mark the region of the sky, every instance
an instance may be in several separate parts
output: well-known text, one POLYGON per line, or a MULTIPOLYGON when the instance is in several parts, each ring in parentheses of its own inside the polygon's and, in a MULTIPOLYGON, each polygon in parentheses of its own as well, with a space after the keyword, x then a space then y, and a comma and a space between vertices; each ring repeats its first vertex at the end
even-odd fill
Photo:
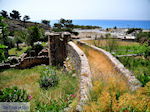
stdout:
POLYGON ((15 9, 19 11, 20 12, 22 16, 26 15, 30 15, 31 21, 38 21, 43 19, 52 20, 63 18, 68 19, 101 19, 120 20, 150 20, 150 0, 0 0, 0 10, 5 10, 9 12, 10 12, 15 9))

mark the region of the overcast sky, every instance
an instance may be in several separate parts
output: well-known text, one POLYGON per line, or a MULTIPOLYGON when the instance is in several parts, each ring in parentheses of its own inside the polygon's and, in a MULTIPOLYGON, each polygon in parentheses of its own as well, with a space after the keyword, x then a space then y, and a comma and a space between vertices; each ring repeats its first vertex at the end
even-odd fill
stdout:
POLYGON ((50 20, 63 18, 68 19, 113 19, 132 20, 150 20, 150 0, 0 0, 0 10, 5 10, 9 12, 10 12, 14 9, 19 11, 23 17, 23 15, 29 15, 31 19, 31 20, 38 21, 36 20, 46 19, 50 20))

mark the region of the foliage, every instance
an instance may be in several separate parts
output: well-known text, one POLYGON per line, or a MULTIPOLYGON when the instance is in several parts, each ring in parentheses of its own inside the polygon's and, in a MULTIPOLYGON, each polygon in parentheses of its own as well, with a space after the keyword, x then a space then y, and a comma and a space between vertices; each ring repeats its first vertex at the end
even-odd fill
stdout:
POLYGON ((14 10, 10 13, 10 17, 13 19, 20 20, 21 17, 19 11, 15 10, 14 10))
POLYGON ((32 26, 28 28, 28 30, 29 36, 28 34, 26 41, 27 39, 27 44, 32 46, 33 48, 34 42, 37 42, 43 35, 43 33, 41 29, 37 26, 32 26))
POLYGON ((133 71, 134 74, 139 80, 143 85, 143 86, 150 81, 150 73, 149 68, 150 70, 150 65, 149 60, 141 59, 142 58, 127 57, 120 57, 119 59, 125 66, 126 67, 130 70, 133 71))
POLYGON ((42 76, 40 80, 40 87, 43 88, 47 89, 51 87, 55 87, 58 83, 58 79, 57 75, 53 75, 47 76, 49 75, 45 76, 42 76))
POLYGON ((4 18, 8 18, 8 14, 7 11, 3 10, 0 12, 1 16, 3 16, 4 18))
POLYGON ((24 23, 25 22, 31 18, 27 15, 26 14, 23 18, 24 23))
POLYGON ((0 44, 0 63, 5 60, 5 55, 4 54, 5 50, 7 47, 7 46, 0 44))
POLYGON ((87 29, 93 29, 102 28, 98 26, 93 26, 85 25, 87 26, 81 25, 74 25, 73 28, 76 29, 74 28, 87 29))
POLYGON ((19 43, 22 43, 23 41, 23 39, 21 35, 21 32, 17 31, 14 33, 15 37, 14 40, 17 46, 18 51, 19 49, 19 43))
POLYGON ((78 33, 73 31, 74 26, 72 22, 72 20, 66 20, 62 18, 61 18, 58 23, 55 23, 53 29, 53 31, 58 32, 65 32, 63 31, 69 32, 75 35, 78 35, 78 33))
POLYGON ((36 54, 38 54, 43 48, 42 44, 35 44, 32 49, 35 50, 36 54))
MULTIPOLYGON (((120 55, 135 54, 143 55, 146 59, 150 54, 150 48, 146 43, 142 45, 137 45, 123 46, 118 45, 118 42, 114 42, 113 44, 113 40, 111 43, 111 41, 107 43, 105 47, 102 46, 102 48, 108 51, 112 51, 115 56, 120 55)), ((96 44, 98 44, 97 42, 96 44)))
POLYGON ((11 88, 6 88, 0 91, 0 102, 28 102, 29 101, 29 97, 31 96, 27 95, 27 94, 25 90, 19 89, 17 87, 13 87, 11 88))
POLYGON ((107 45, 106 49, 110 52, 111 52, 118 49, 118 42, 114 39, 109 39, 107 45))
POLYGON ((50 26, 50 21, 48 20, 42 20, 42 23, 48 26, 50 26))
POLYGON ((117 29, 116 25, 113 29, 117 29))
POLYGON ((138 42, 143 44, 144 43, 148 43, 149 47, 150 45, 150 32, 140 32, 136 35, 136 39, 138 42))
POLYGON ((51 99, 50 101, 50 105, 45 104, 41 103, 37 103, 36 107, 36 111, 45 112, 49 112, 47 111, 54 112, 63 112, 65 107, 66 109, 68 105, 72 102, 73 98, 73 97, 68 96, 70 97, 66 98, 66 100, 62 99, 57 100, 59 101, 51 99))
POLYGON ((23 46, 19 49, 15 48, 11 48, 9 51, 9 55, 14 55, 19 57, 20 55, 27 51, 27 49, 32 48, 30 46, 26 47, 27 46, 23 46))
MULTIPOLYGON (((115 91, 115 89, 110 88, 112 87, 111 85, 107 85, 107 87, 102 83, 104 82, 99 81, 98 82, 94 82, 94 86, 92 90, 92 93, 94 92, 96 95, 97 96, 93 98, 92 96, 91 99, 88 104, 84 106, 84 112, 149 112, 150 110, 150 101, 149 97, 150 87, 150 83, 146 83, 148 84, 143 88, 144 87, 139 88, 136 92, 132 93, 125 91, 115 91)), ((91 96, 94 95, 92 94, 91 94, 91 96)))
POLYGON ((41 73, 41 77, 39 83, 41 88, 43 88, 47 89, 51 87, 53 87, 59 84, 58 83, 59 80, 57 76, 55 71, 50 69, 43 71, 43 73, 41 73))
POLYGON ((78 83, 79 85, 78 79, 77 77, 73 77, 72 74, 75 72, 63 72, 62 69, 57 68, 50 66, 37 66, 30 69, 25 69, 21 70, 17 69, 11 69, 5 70, 0 72, 0 89, 16 86, 20 88, 24 88, 28 93, 29 94, 33 97, 31 101, 30 102, 31 111, 34 112, 38 111, 38 110, 43 112, 48 110, 51 111, 48 109, 50 106, 52 111, 57 105, 57 109, 59 109, 59 111, 55 111, 55 112, 59 112, 60 111, 64 108, 69 106, 74 100, 78 91, 78 83), (58 85, 55 87, 50 88, 46 90, 47 89, 44 89, 40 88, 39 84, 40 76, 41 75, 47 74, 47 71, 49 74, 56 73, 59 79, 60 79, 58 85), (58 103, 53 103, 52 105, 52 102, 56 102, 58 103), (56 105, 55 106, 55 107, 52 106, 56 105))
POLYGON ((125 33, 130 34, 136 31, 140 31, 141 33, 142 29, 140 28, 129 28, 127 32, 125 33))
POLYGON ((38 43, 36 44, 34 44, 33 47, 28 47, 25 52, 26 53, 27 53, 32 56, 31 53, 32 52, 34 51, 35 52, 35 56, 38 56, 38 54, 43 48, 42 44, 38 43))
MULTIPOLYGON (((0 29, 1 27, 0 40, 1 40, 0 43, 6 46, 8 46, 9 49, 10 47, 8 39, 8 35, 9 33, 7 29, 7 25, 3 22, 4 19, 1 15, 0 18, 0 29)), ((5 57, 8 57, 8 49, 6 49, 5 53, 5 57)))

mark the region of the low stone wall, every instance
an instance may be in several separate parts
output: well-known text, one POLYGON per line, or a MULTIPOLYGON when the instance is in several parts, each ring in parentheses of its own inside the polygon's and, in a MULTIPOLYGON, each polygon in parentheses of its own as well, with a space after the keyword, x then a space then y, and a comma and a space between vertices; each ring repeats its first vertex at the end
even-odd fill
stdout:
POLYGON ((77 46, 77 45, 72 42, 69 42, 67 46, 68 57, 71 58, 77 72, 78 72, 80 79, 80 91, 79 102, 76 109, 78 110, 76 111, 82 111, 82 108, 84 104, 85 104, 89 97, 89 90, 90 90, 92 86, 91 77, 91 73, 89 65, 88 60, 83 51, 78 47, 77 46))
POLYGON ((3 69, 9 69, 10 68, 10 64, 0 64, 0 70, 3 69))
POLYGON ((115 69, 126 78, 128 82, 127 82, 129 85, 131 90, 133 91, 137 89, 139 87, 141 87, 141 84, 129 70, 125 68, 123 64, 118 60, 110 53, 100 48, 96 47, 92 45, 90 45, 86 43, 81 41, 77 41, 78 44, 84 46, 89 47, 99 52, 104 54, 106 56, 106 60, 107 58, 111 64, 114 65, 114 69, 115 69))
POLYGON ((33 66, 44 64, 48 65, 49 63, 49 58, 47 57, 42 57, 38 56, 40 57, 28 57, 23 59, 25 60, 23 60, 18 64, 13 67, 15 68, 22 69, 34 67, 33 66))
POLYGON ((49 63, 49 58, 47 57, 39 56, 37 57, 29 57, 25 58, 19 62, 19 63, 15 65, 5 64, 0 65, 0 69, 7 69, 11 68, 24 69, 33 67, 39 65, 44 64, 48 65, 49 63))

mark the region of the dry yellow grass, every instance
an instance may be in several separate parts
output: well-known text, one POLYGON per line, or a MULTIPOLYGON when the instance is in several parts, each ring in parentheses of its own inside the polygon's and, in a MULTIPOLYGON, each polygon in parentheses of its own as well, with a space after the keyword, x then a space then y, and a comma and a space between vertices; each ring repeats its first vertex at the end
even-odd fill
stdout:
MULTIPOLYGON (((95 44, 99 46, 99 47, 104 46, 102 47, 106 46, 109 40, 107 39, 103 39, 105 40, 81 40, 88 43, 92 45, 96 45, 95 44)), ((135 42, 119 41, 119 39, 117 42, 119 46, 128 46, 139 45, 139 43, 135 42)))
POLYGON ((108 83, 109 78, 110 79, 114 79, 111 81, 115 80, 117 84, 118 82, 119 84, 119 82, 123 84, 125 86, 126 84, 126 88, 128 88, 127 84, 125 80, 126 80, 122 75, 115 70, 114 66, 103 53, 98 52, 88 47, 82 46, 78 45, 86 54, 89 61, 90 66, 93 77, 93 81, 94 80, 100 79, 108 83))
POLYGON ((130 91, 126 80, 121 74, 116 71, 112 63, 110 63, 110 62, 105 55, 94 50, 86 46, 77 45, 85 52, 85 53, 87 57, 88 58, 92 73, 93 79, 93 87, 91 93, 91 98, 89 102, 84 107, 84 111, 82 112, 134 112, 132 111, 139 112, 149 112, 150 110, 150 98, 149 94, 150 88, 150 83, 148 83, 146 87, 142 88, 139 88, 136 92, 132 92, 130 91))

